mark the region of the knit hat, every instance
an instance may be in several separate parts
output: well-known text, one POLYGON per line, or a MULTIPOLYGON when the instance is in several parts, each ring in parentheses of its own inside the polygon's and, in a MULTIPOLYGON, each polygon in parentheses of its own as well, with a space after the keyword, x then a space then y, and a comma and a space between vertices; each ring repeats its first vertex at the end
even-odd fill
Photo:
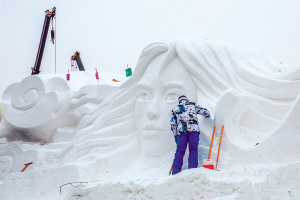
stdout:
POLYGON ((189 101, 187 97, 184 95, 183 95, 178 98, 178 102, 181 103, 183 101, 187 101, 188 102, 189 101))

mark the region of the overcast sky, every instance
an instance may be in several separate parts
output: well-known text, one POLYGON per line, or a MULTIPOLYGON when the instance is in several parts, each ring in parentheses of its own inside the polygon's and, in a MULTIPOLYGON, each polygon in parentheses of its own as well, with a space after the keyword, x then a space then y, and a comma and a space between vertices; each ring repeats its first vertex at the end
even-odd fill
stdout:
MULTIPOLYGON (((34 66, 46 10, 56 6, 57 32, 57 73, 66 73, 70 65, 70 58, 76 51, 80 51, 82 60, 86 70, 90 71, 96 68, 100 71, 111 72, 125 75, 125 69, 127 64, 134 69, 141 51, 146 46, 153 42, 164 40, 171 40, 175 38, 199 38, 251 48, 259 49, 274 57, 278 61, 294 65, 300 65, 300 0, 294 0, 180 0, 112 0, 108 1, 102 0, 91 0, 87 1, 77 0, 68 1, 50 0, 1 0, 0 42, 1 46, 0 57, 0 97, 5 88, 11 83, 20 81, 25 77, 31 74, 31 67, 34 66)), ((54 73, 54 46, 50 42, 50 35, 48 35, 47 42, 41 67, 42 73, 54 73)))

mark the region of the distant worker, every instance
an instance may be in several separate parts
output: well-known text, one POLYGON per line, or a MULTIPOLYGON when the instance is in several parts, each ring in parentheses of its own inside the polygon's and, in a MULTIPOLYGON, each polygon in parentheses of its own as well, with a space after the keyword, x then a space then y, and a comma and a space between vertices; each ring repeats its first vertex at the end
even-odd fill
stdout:
POLYGON ((198 105, 194 103, 189 101, 187 97, 183 95, 178 98, 179 104, 172 111, 172 116, 170 121, 171 129, 173 133, 177 147, 173 164, 173 175, 180 172, 183 164, 183 158, 187 147, 187 143, 189 143, 189 151, 188 168, 198 168, 198 148, 200 131, 198 125, 198 121, 197 114, 204 115, 206 119, 210 117, 210 112, 205 108, 203 108, 198 105))

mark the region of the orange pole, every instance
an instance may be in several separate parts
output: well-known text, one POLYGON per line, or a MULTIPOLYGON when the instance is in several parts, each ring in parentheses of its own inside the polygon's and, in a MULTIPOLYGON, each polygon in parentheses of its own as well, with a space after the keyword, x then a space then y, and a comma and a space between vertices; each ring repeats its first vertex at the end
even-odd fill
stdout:
POLYGON ((222 126, 222 128, 221 132, 219 145, 217 157, 216 164, 216 171, 217 169, 218 164, 220 149, 222 137, 224 126, 222 126))
POLYGON ((214 136, 215 130, 216 127, 214 126, 212 137, 211 142, 209 153, 208 158, 209 160, 211 156, 211 151, 213 143, 214 136))
POLYGON ((97 68, 95 68, 96 72, 97 74, 97 68))
POLYGON ((121 82, 115 79, 111 79, 115 82, 121 82))
POLYGON ((32 162, 30 163, 25 164, 25 167, 20 171, 23 172, 24 172, 29 165, 34 164, 32 162))
POLYGON ((170 170, 169 175, 170 176, 171 175, 173 168, 173 162, 170 170))

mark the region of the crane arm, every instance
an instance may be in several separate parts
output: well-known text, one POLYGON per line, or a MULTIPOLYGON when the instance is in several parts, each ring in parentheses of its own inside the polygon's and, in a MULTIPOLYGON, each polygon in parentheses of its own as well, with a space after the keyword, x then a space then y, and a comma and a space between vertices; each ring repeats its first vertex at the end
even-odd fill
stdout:
POLYGON ((82 61, 80 57, 80 54, 77 50, 75 53, 71 58, 71 60, 75 60, 76 61, 80 71, 85 71, 85 69, 83 65, 82 61))
MULTIPOLYGON (((39 74, 40 72, 40 67, 42 60, 43 55, 45 46, 48 33, 50 22, 55 17, 55 13, 56 9, 54 6, 50 12, 50 10, 46 10, 45 13, 45 18, 43 27, 40 41, 39 46, 35 63, 34 67, 32 69, 32 73, 31 75, 39 74)), ((54 35, 53 36, 54 38, 54 35)))

